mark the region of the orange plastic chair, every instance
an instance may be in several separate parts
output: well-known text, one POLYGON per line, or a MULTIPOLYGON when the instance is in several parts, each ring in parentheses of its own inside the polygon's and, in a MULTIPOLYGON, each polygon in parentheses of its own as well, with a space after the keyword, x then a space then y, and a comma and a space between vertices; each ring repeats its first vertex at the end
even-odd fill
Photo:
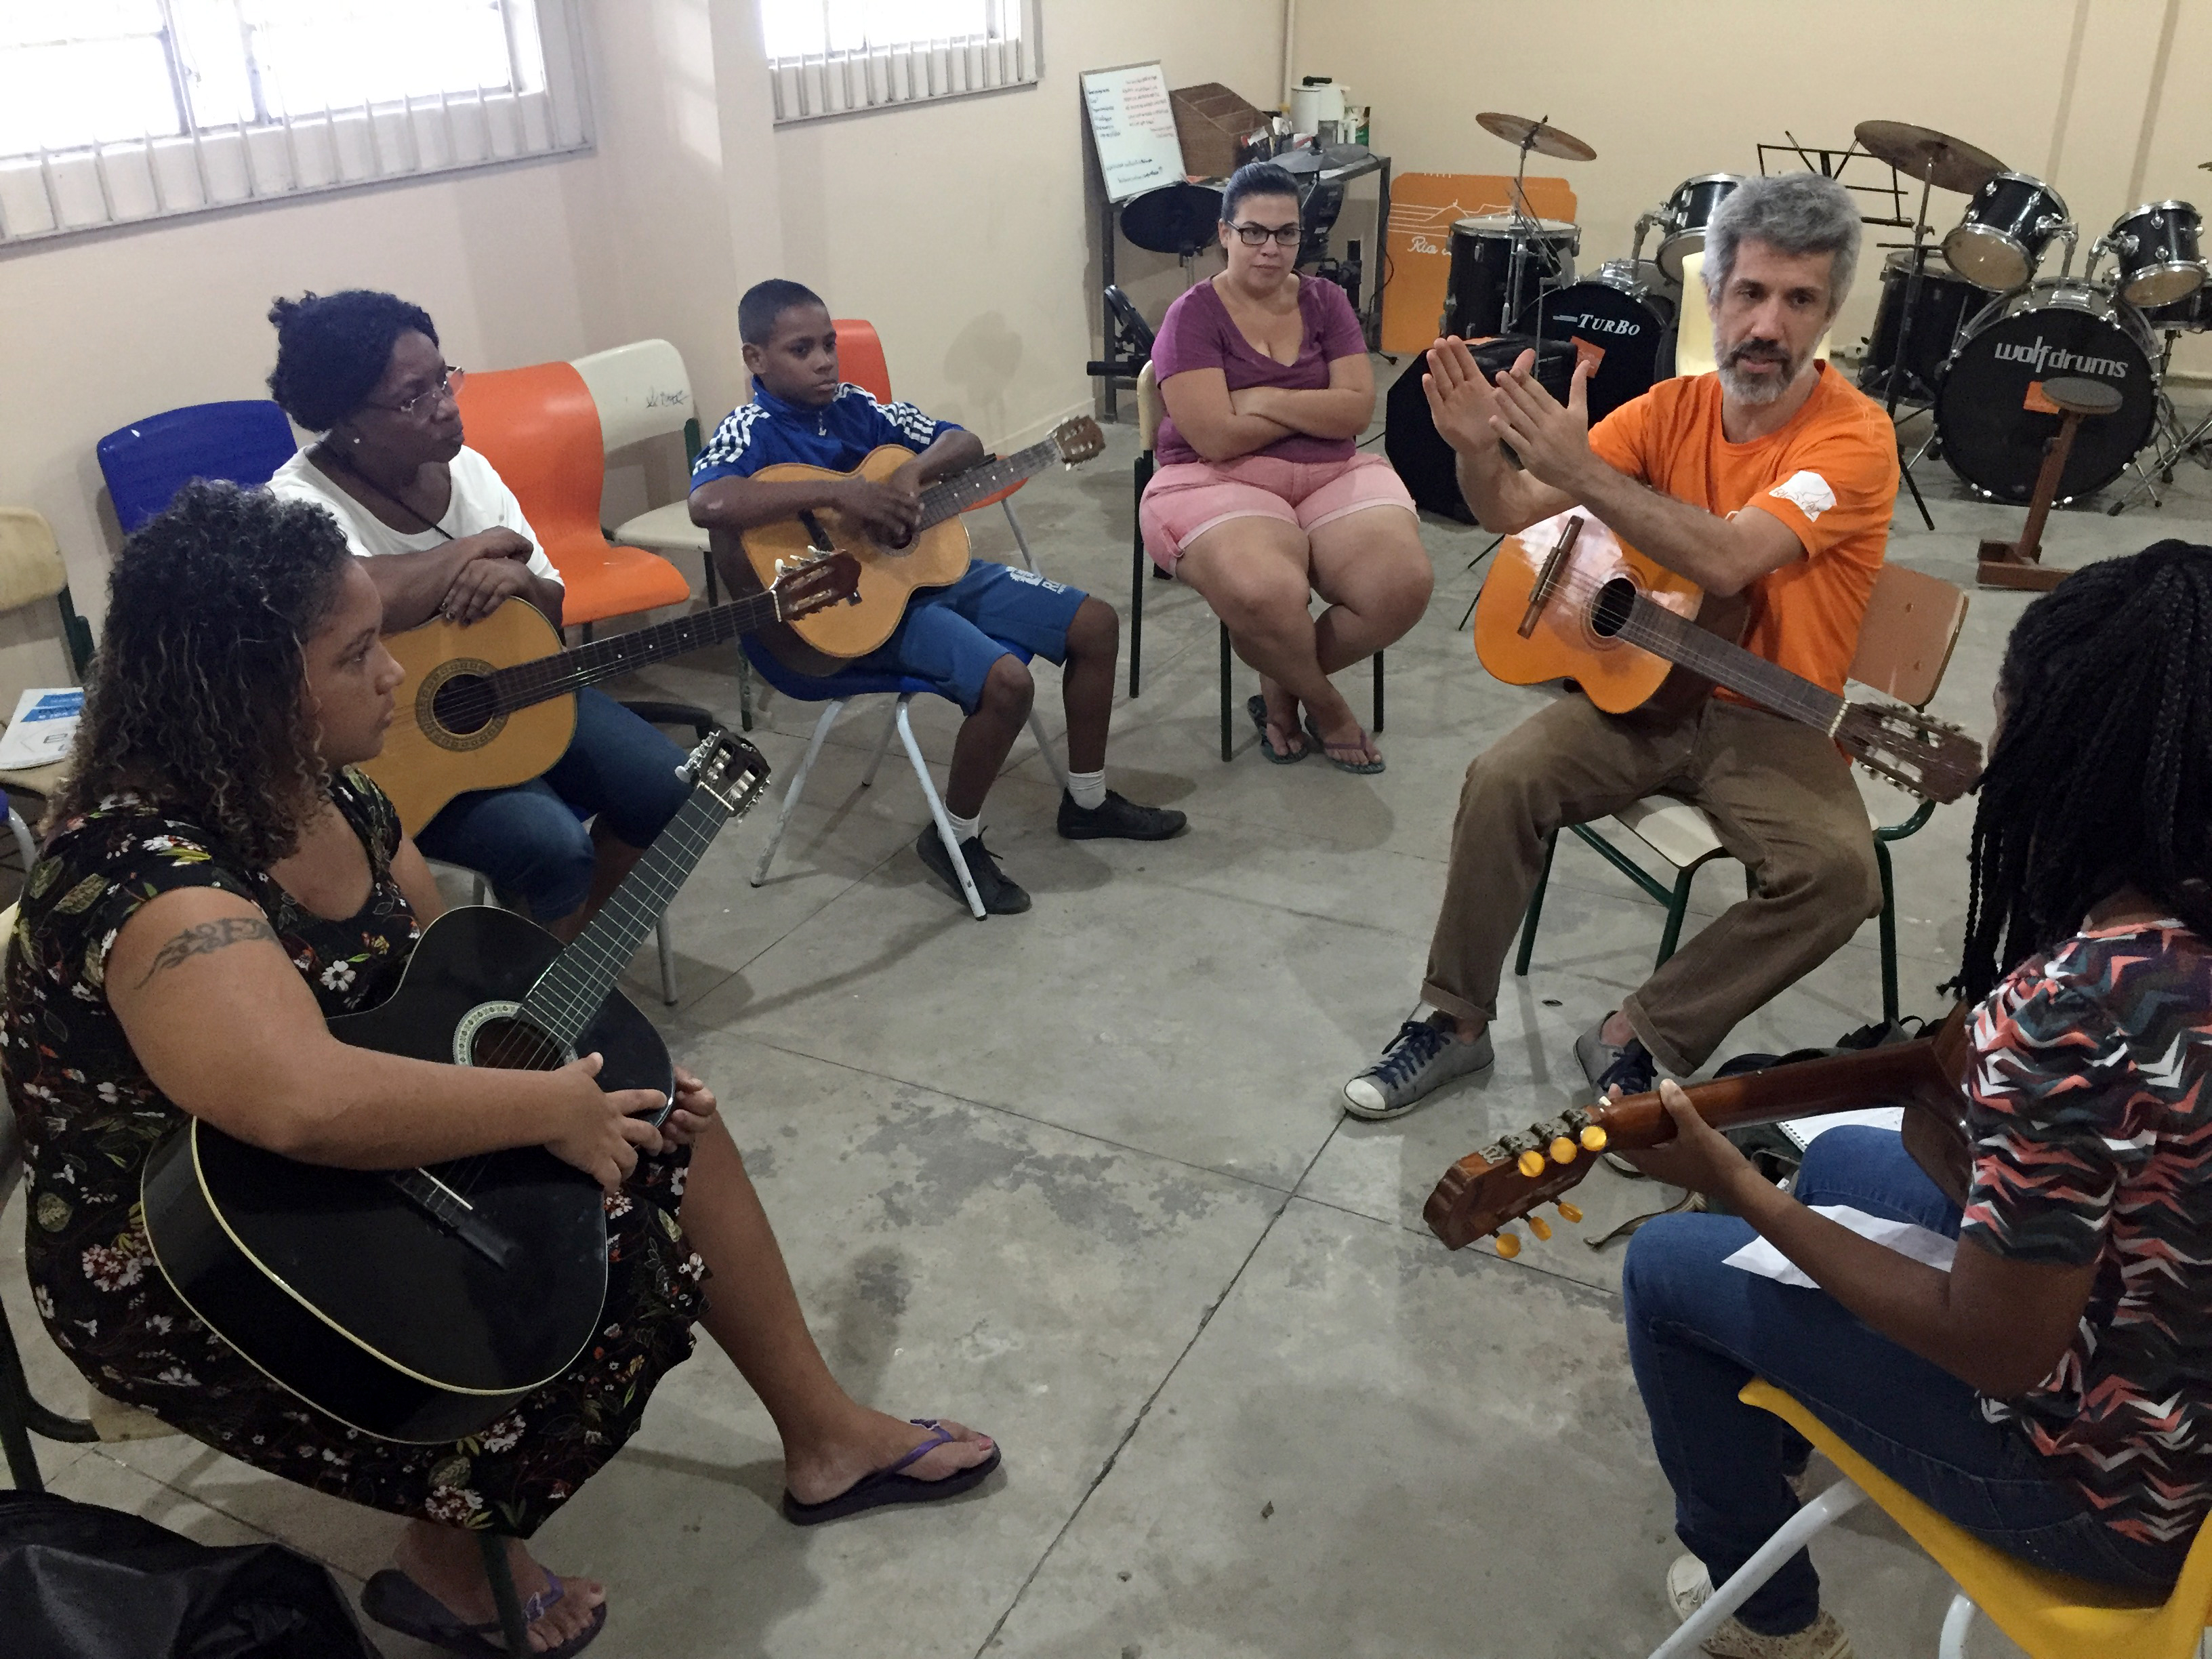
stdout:
MULTIPOLYGON (((894 400, 885 355, 877 329, 866 319, 838 319, 832 320, 836 333, 841 379, 864 388, 879 402, 887 404, 894 400)), ((1024 565, 1035 574, 1038 568, 1010 499, 1027 481, 1023 479, 973 504, 966 512, 978 511, 994 504, 1002 504, 1024 565)))
POLYGON ((569 362, 550 362, 514 369, 468 374, 458 398, 468 442, 489 460, 514 493, 565 582, 564 621, 588 630, 595 622, 690 601, 690 582, 672 563, 645 550, 608 543, 599 526, 605 457, 598 412, 583 379, 569 362))

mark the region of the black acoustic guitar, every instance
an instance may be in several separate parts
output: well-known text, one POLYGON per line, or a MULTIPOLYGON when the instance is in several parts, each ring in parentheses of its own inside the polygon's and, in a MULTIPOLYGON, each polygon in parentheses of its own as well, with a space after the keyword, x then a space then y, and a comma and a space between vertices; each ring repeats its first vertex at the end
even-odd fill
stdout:
MULTIPOLYGON (((295 1162, 240 1141, 195 1119, 149 1158, 141 1188, 146 1229, 161 1272, 194 1314, 270 1377, 330 1417, 383 1439, 440 1444, 474 1435, 568 1367, 597 1331, 607 1286, 607 1235, 600 1189, 588 1176, 534 1146, 399 1172, 362 1171, 295 1162)), ((672 1066, 661 1036, 616 983, 723 823, 750 808, 769 781, 769 765, 750 743, 715 732, 684 763, 695 786, 688 800, 582 934, 565 948, 526 918, 488 906, 455 908, 424 931, 392 995, 377 1007, 331 1021, 331 1034, 353 1045, 454 1065, 553 1070, 583 1052, 603 1054, 602 1088, 672 1090, 672 1066)))

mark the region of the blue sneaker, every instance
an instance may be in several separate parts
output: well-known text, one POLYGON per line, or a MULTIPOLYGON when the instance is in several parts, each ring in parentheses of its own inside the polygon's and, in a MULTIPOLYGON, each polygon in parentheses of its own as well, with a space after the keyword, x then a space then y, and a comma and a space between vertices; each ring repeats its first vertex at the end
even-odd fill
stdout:
POLYGON ((1438 1012, 1425 1021, 1405 1021, 1377 1063, 1349 1081, 1342 1091, 1346 1112, 1367 1121, 1387 1121, 1406 1114, 1445 1082, 1493 1065, 1494 1050, 1487 1027, 1474 1042, 1460 1042, 1453 1033, 1449 1017, 1438 1012))

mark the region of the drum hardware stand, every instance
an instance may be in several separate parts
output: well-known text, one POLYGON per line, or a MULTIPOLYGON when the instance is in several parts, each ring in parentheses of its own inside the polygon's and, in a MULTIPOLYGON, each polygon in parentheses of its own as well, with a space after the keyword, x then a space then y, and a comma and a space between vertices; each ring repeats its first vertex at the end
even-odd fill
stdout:
POLYGON ((2039 562, 2042 533, 2082 420, 2106 416, 2118 411, 2123 404, 2120 393, 2103 382, 2076 376, 2061 376, 2042 382, 2042 395, 2063 414, 2059 429, 2045 444, 2043 461, 2033 489, 2026 522, 2016 542, 1985 540, 1980 544, 1978 582, 1986 586, 2046 592, 2063 582, 2068 572, 2044 566, 2039 562))
MULTIPOLYGON (((1505 538, 1502 534, 1494 538, 1490 544, 1468 561, 1467 568, 1471 572, 1484 559, 1495 552, 1505 538)), ((1458 626, 1463 631, 1468 626, 1480 597, 1480 587, 1476 598, 1471 601, 1458 626)))
MULTIPOLYGON (((1923 179, 1918 213, 1912 225, 1911 263, 1899 319, 1898 340, 1885 386, 1885 410, 1895 427, 1904 373, 1912 335, 1926 258, 1932 251, 1925 240, 1929 229, 1927 214, 1932 186, 1932 167, 1923 179)), ((1929 532, 1934 532, 1933 520, 1905 453, 1901 432, 1897 438, 1901 477, 1929 532)))

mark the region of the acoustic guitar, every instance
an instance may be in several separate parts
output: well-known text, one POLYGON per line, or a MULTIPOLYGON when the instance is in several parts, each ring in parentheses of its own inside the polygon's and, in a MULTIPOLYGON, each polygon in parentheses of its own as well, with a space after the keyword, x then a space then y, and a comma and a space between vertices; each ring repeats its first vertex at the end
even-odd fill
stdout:
MULTIPOLYGON (((160 1270, 192 1312, 271 1379, 329 1417, 382 1439, 442 1444, 480 1432, 530 1393, 562 1374, 597 1333, 606 1294, 608 1240, 600 1188, 588 1176, 535 1146, 397 1172, 365 1171, 289 1161, 194 1120, 155 1149, 142 1177, 143 1220, 160 1270)), ((489 907, 459 908, 437 918, 420 938, 394 994, 377 1007, 331 1020, 331 1034, 352 1045, 455 1065, 553 1070, 583 1052, 603 1054, 602 1088, 672 1090, 673 1069, 661 1035, 617 987, 617 981, 723 823, 750 808, 768 782, 769 767, 751 744, 717 731, 688 757, 691 796, 582 934, 565 948, 524 917, 489 907)))
MULTIPOLYGON (((1096 421, 1079 416, 1063 422, 1042 442, 936 482, 921 491, 919 526, 902 544, 878 543, 834 509, 811 511, 794 519, 744 530, 738 538, 745 556, 763 586, 793 560, 837 551, 852 553, 861 563, 858 599, 851 607, 800 617, 792 626, 801 641, 823 655, 847 659, 864 656, 883 644, 896 626, 914 591, 956 582, 969 567, 969 542, 960 514, 1057 463, 1073 467, 1101 454, 1105 442, 1096 421)), ((879 483, 914 459, 914 452, 896 444, 874 449, 853 471, 842 473, 796 463, 771 465, 751 476, 763 482, 821 482, 860 477, 879 483)))
POLYGON ((763 592, 678 618, 564 650, 553 626, 527 601, 511 598, 482 622, 466 625, 435 619, 385 641, 406 672, 402 703, 380 756, 362 769, 390 797, 407 832, 414 835, 459 793, 515 786, 542 775, 562 757, 574 735, 574 691, 663 659, 700 649, 854 599, 861 573, 855 559, 834 554, 805 556, 773 574, 763 592))
POLYGON ((1870 770, 1922 798, 1948 804, 1973 787, 1983 769, 1980 745, 1960 728, 1902 704, 1853 702, 1755 654, 1739 643, 1749 611, 1744 598, 1720 599, 1627 546, 1588 513, 1575 509, 1504 538, 1478 599, 1474 633, 1479 658, 1492 676, 1514 685, 1571 678, 1598 708, 1617 714, 1643 707, 1677 714, 1692 708, 1720 684, 1766 709, 1821 730, 1870 770))
MULTIPOLYGON (((1685 1091, 1702 1117, 1723 1130, 1883 1104, 1904 1106, 1903 1139, 1913 1158, 1954 1203, 1964 1205, 1972 1170, 1964 1086, 1972 1053, 1963 1003, 1929 1037, 1852 1054, 1830 1056, 1689 1085, 1685 1091)), ((1578 1223, 1581 1213, 1562 1196, 1589 1174, 1601 1152, 1648 1149, 1674 1139, 1676 1126, 1655 1091, 1570 1109, 1551 1122, 1535 1123, 1462 1158, 1445 1173, 1425 1206, 1424 1219, 1449 1248, 1455 1250, 1526 1217, 1539 1238, 1549 1237, 1550 1224, 1533 1212, 1544 1203, 1557 1203, 1563 1219, 1578 1223)), ((1509 1231, 1498 1237, 1498 1254, 1510 1259, 1521 1249, 1518 1237, 1509 1231)))

